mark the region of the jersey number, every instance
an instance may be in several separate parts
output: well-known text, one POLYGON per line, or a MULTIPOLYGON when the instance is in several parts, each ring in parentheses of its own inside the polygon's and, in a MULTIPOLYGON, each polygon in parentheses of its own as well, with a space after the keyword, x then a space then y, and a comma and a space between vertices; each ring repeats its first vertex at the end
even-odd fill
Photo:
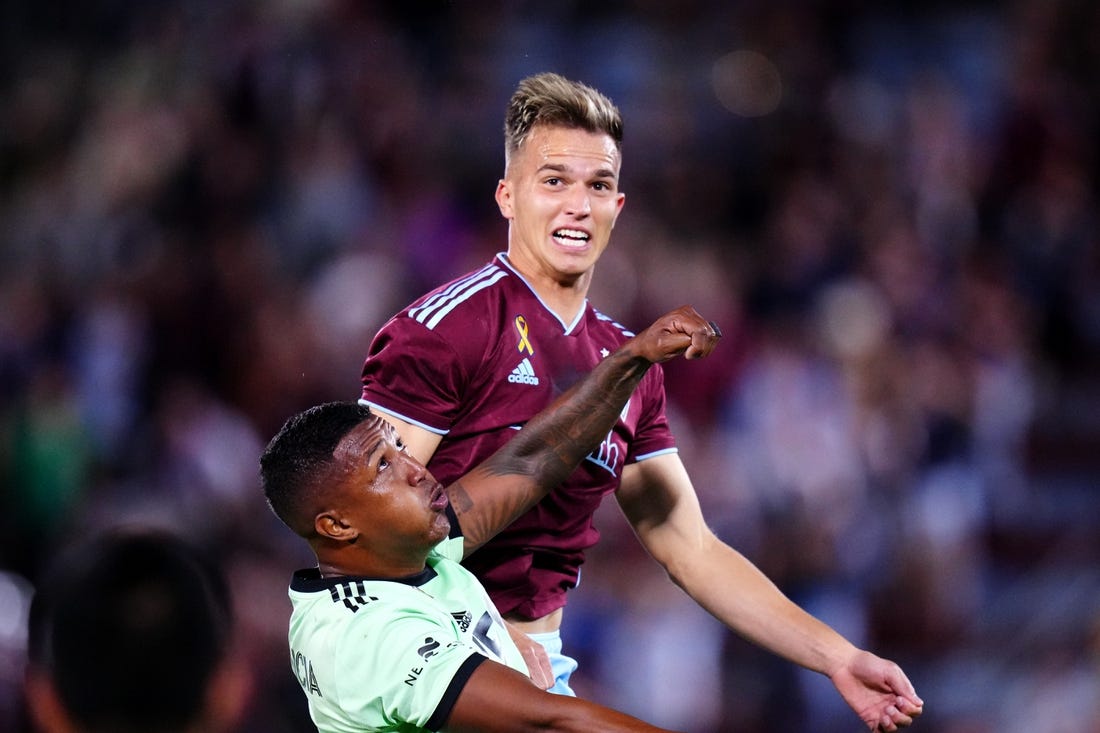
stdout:
POLYGON ((473 635, 473 639, 476 645, 484 651, 491 653, 496 659, 503 659, 499 646, 496 642, 489 637, 489 631, 492 626, 493 622, 488 612, 484 612, 474 629, 473 635))

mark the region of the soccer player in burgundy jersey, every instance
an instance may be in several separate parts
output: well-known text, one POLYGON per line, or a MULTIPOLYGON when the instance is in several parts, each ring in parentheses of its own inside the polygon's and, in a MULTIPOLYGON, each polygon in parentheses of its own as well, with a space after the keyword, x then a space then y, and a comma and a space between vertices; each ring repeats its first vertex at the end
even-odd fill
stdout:
MULTIPOLYGON (((446 437, 433 455, 431 470, 444 483, 457 479, 474 462, 505 444, 526 421, 633 334, 588 306, 568 325, 544 306, 522 276, 500 255, 488 266, 426 295, 386 325, 375 341, 365 371, 367 378, 362 398, 365 403, 446 437), (422 390, 420 380, 432 386, 422 390)), ((561 489, 551 494, 464 563, 484 582, 501 613, 529 619, 541 618, 564 606, 566 590, 575 586, 584 551, 599 539, 592 518, 602 498, 616 489, 626 462, 676 450, 664 413, 662 374, 658 365, 646 375, 614 428, 561 489)))
MULTIPOLYGON (((624 336, 623 329, 596 311, 586 299, 593 273, 626 199, 618 187, 623 127, 618 109, 600 92, 552 73, 521 80, 509 103, 505 121, 505 171, 494 196, 508 225, 508 249, 491 263, 422 297, 385 324, 372 342, 362 372, 362 401, 391 421, 413 453, 440 477, 459 475, 497 446, 624 336)), ((576 663, 561 652, 560 628, 567 589, 573 585, 585 549, 597 538, 590 521, 601 496, 612 491, 646 550, 697 603, 740 635, 804 667, 827 675, 847 702, 869 727, 890 730, 910 723, 923 707, 899 666, 859 648, 788 600, 749 560, 717 538, 707 526, 689 476, 678 455, 666 422, 662 378, 654 369, 610 435, 556 495, 538 506, 469 561, 510 623, 546 646, 555 678, 554 691, 571 694, 567 681, 576 663)))

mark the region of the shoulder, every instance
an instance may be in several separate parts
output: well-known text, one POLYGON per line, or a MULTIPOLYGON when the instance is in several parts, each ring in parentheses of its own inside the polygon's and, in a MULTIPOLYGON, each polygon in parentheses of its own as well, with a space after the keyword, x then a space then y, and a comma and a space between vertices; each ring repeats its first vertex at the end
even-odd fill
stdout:
POLYGON ((508 310, 508 304, 515 299, 517 278, 507 269, 494 260, 485 266, 441 286, 420 297, 390 319, 373 338, 369 356, 381 351, 388 345, 399 342, 404 348, 420 346, 433 349, 443 348, 462 353, 471 349, 480 355, 483 344, 474 343, 497 331, 508 310))
POLYGON ((352 640, 358 640, 354 645, 361 652, 368 647, 386 645, 381 641, 392 638, 387 635, 400 628, 427 626, 446 626, 447 616, 440 613, 419 588, 428 586, 437 575, 434 569, 425 572, 424 578, 411 582, 349 577, 318 580, 307 586, 291 585, 297 620, 292 626, 303 639, 313 634, 318 641, 327 639, 337 651, 350 645, 352 640))
POLYGON ((588 315, 590 326, 593 330, 612 334, 620 340, 624 342, 635 336, 635 332, 610 316, 605 314, 590 304, 588 306, 588 315))
POLYGON ((337 613, 350 612, 351 615, 359 617, 359 611, 371 605, 384 605, 394 589, 390 588, 393 584, 372 579, 351 577, 327 578, 321 577, 316 568, 297 571, 293 576, 290 588, 291 598, 299 602, 311 604, 313 612, 331 611, 337 613))
MULTIPOLYGON (((636 336, 636 332, 621 322, 588 304, 587 318, 588 322, 587 328, 593 341, 610 342, 616 348, 636 336)), ((655 363, 647 372, 635 392, 635 398, 647 402, 654 399, 663 400, 664 386, 664 365, 655 363)))
POLYGON ((400 314, 429 331, 461 329, 473 319, 485 316, 487 305, 505 299, 508 293, 508 281, 512 276, 510 271, 495 260, 483 267, 438 287, 415 301, 400 314))

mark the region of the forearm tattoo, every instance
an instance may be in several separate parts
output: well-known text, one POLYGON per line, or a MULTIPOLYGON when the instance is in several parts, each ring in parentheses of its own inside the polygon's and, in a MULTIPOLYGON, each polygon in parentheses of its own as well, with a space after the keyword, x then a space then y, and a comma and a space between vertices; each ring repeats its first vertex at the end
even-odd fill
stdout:
POLYGON ((535 417, 504 447, 471 472, 469 478, 478 473, 501 478, 513 477, 512 481, 500 484, 500 491, 494 491, 491 500, 479 506, 458 482, 449 489, 453 508, 460 518, 463 534, 469 544, 477 545, 489 538, 532 506, 549 491, 565 481, 583 459, 613 427, 623 407, 651 364, 647 360, 617 352, 602 361, 589 375, 535 417))

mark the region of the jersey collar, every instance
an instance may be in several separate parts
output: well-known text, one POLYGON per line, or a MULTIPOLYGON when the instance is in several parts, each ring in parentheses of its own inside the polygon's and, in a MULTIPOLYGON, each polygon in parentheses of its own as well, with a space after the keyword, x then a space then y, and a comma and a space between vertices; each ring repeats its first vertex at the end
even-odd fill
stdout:
POLYGON ((431 567, 427 567, 422 571, 413 575, 396 578, 389 578, 365 576, 338 576, 326 578, 322 577, 318 568, 314 567, 298 570, 293 574, 291 582, 291 590, 307 593, 329 591, 333 588, 342 585, 359 582, 391 582, 416 587, 422 586, 429 582, 437 576, 437 572, 431 567))

